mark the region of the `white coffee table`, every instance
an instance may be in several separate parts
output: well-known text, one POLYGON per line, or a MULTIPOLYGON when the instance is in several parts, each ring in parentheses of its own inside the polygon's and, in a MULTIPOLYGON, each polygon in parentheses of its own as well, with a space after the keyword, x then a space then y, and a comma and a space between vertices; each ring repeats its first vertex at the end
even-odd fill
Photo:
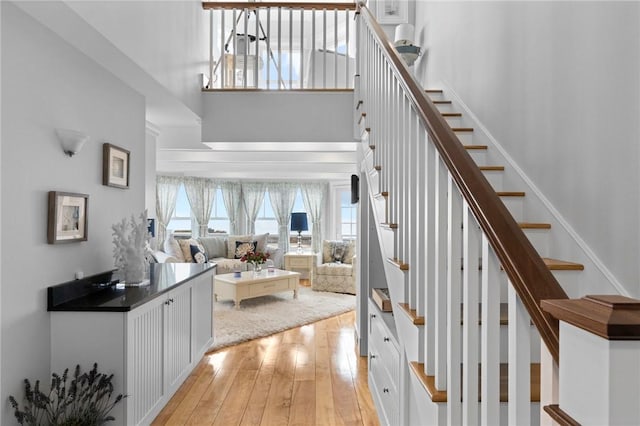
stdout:
POLYGON ((272 272, 264 270, 258 275, 254 275, 254 271, 248 271, 242 272, 240 277, 234 277, 234 273, 215 275, 215 299, 231 299, 235 301, 235 308, 239 310, 241 301, 246 299, 292 290, 294 299, 297 299, 298 288, 300 273, 276 269, 272 272))

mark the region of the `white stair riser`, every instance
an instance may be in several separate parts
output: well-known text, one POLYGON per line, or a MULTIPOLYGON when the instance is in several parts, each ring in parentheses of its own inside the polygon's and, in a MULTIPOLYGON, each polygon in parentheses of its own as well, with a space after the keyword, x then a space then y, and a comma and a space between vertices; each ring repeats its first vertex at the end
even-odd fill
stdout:
MULTIPOLYGON (((380 228, 380 236, 382 249, 383 259, 391 259, 395 258, 394 245, 395 235, 395 231, 388 228, 380 228)), ((394 268, 399 269, 395 265, 394 268)), ((395 299, 398 300, 403 300, 401 299, 395 299)))
POLYGON ((516 221, 523 221, 523 197, 501 196, 500 198, 506 207, 512 215, 516 221))
POLYGON ((548 248, 548 244, 550 229, 524 229, 523 231, 538 253, 542 257, 546 257, 550 255, 548 248))
POLYGON ((441 100, 446 100, 446 99, 443 92, 425 92, 428 98, 432 100, 432 101, 441 100))
POLYGON ((380 184, 380 177, 379 173, 375 169, 371 168, 369 170, 369 187, 372 194, 377 194, 381 191, 380 184))
POLYGON ((424 362, 424 327, 414 325, 410 318, 404 313, 399 311, 400 309, 396 304, 393 308, 397 331, 399 335, 399 339, 404 347, 406 355, 408 360, 417 360, 420 362, 424 362))
POLYGON ((473 132, 463 131, 454 131, 454 133, 463 145, 473 145, 474 137, 473 132))
POLYGON ((436 108, 441 112, 454 112, 452 104, 435 104, 436 108))
POLYGON ((487 165, 487 151, 485 150, 468 149, 467 152, 478 166, 487 165))
POLYGON ((482 173, 489 182, 495 191, 501 191, 503 187, 503 181, 504 171, 483 171, 482 173))
POLYGON ((452 117, 444 117, 446 122, 448 123, 450 127, 454 128, 455 127, 462 127, 462 117, 456 116, 452 117))

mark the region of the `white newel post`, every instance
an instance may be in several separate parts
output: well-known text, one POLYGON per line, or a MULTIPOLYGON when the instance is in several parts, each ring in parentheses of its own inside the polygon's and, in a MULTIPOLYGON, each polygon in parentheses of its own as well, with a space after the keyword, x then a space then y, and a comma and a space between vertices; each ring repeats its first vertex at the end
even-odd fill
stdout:
POLYGON ((640 300, 619 296, 587 296, 578 300, 554 300, 542 302, 542 308, 560 320, 559 406, 546 412, 554 411, 571 416, 574 420, 582 425, 640 425, 640 300))

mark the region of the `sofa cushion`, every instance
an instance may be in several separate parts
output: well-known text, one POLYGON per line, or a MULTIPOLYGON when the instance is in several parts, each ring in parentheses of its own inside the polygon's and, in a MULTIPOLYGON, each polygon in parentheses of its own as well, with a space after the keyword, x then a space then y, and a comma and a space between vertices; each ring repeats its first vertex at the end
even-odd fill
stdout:
POLYGON ((185 262, 185 258, 177 240, 175 238, 173 233, 168 233, 163 245, 164 252, 168 255, 178 260, 178 262, 185 262))
POLYGON ((323 263, 339 262, 351 264, 351 259, 355 253, 355 246, 353 241, 348 241, 348 242, 336 240, 323 240, 323 263))
POLYGON ((248 253, 252 252, 256 252, 257 242, 255 241, 248 242, 240 241, 236 241, 236 247, 234 251, 234 259, 240 259, 248 253))
POLYGON ((316 266, 316 275, 342 276, 351 276, 353 271, 353 267, 351 265, 338 263, 327 263, 320 265, 316 266))
POLYGON ((217 236, 213 237, 201 237, 197 239, 204 248, 205 253, 209 259, 216 258, 223 258, 227 257, 227 236, 217 236))
POLYGON ((264 233, 266 234, 260 234, 254 235, 251 237, 251 241, 255 241, 257 242, 257 246, 256 250, 265 253, 267 249, 268 238, 270 234, 268 233, 264 233))
POLYGON ((183 255, 184 262, 189 263, 195 262, 191 254, 191 250, 190 245, 196 245, 204 254, 204 247, 196 240, 192 238, 187 239, 179 239, 177 240, 183 255))
POLYGON ((190 247, 190 252, 191 256, 195 263, 205 263, 209 260, 208 259, 203 249, 202 249, 197 245, 191 244, 190 247))

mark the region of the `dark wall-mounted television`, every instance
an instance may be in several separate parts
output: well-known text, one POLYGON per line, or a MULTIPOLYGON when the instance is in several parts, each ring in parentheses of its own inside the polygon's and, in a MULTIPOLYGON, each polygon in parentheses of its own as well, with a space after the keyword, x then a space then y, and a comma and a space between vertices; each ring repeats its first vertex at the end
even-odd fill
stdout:
POLYGON ((358 175, 353 174, 355 175, 351 175, 351 204, 355 204, 358 203, 359 199, 359 179, 358 175))

